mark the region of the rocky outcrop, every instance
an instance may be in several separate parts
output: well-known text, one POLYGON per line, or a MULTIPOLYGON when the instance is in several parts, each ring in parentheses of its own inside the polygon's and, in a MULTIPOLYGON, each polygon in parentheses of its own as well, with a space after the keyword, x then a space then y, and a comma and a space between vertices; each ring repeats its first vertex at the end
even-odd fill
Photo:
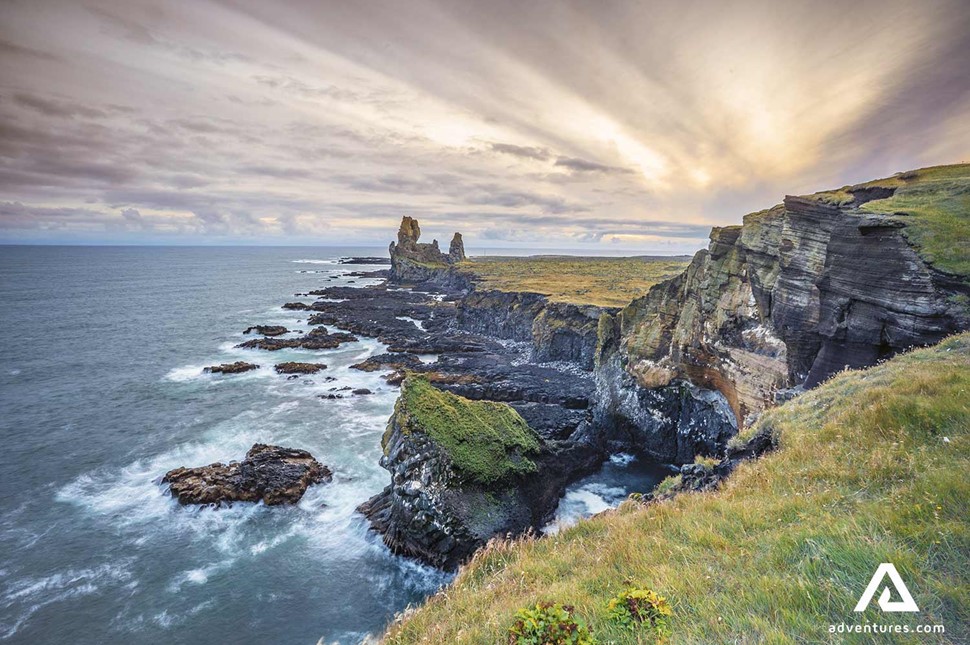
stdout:
POLYGON ((259 365, 241 361, 237 361, 232 363, 221 364, 216 366, 210 366, 203 369, 204 373, 223 374, 236 374, 258 369, 259 365))
POLYGON ((464 247, 461 235, 457 232, 451 242, 448 255, 442 253, 436 239, 429 244, 418 242, 421 234, 420 227, 416 219, 406 216, 402 220, 397 237, 397 242, 391 242, 389 249, 391 264, 389 275, 391 281, 405 283, 420 283, 446 280, 450 279, 449 267, 465 259, 464 247))
POLYGON ((314 374, 327 368, 327 365, 320 363, 294 362, 283 362, 285 363, 276 364, 274 369, 278 374, 299 375, 303 375, 314 374))
POLYGON ((292 504, 298 502, 311 484, 332 481, 332 473, 328 468, 315 460, 309 452, 263 444, 254 444, 242 462, 218 463, 202 467, 173 469, 164 475, 162 482, 168 484, 170 492, 182 504, 231 504, 235 502, 262 502, 267 505, 292 504))
MULTIPOLYGON (((602 325, 598 360, 605 370, 619 364, 643 388, 659 388, 681 379, 720 393, 730 405, 739 423, 772 403, 788 387, 816 385, 841 369, 865 367, 907 348, 931 344, 970 325, 969 285, 945 276, 925 263, 903 235, 904 218, 858 211, 864 200, 887 195, 861 190, 841 206, 818 196, 786 198, 782 205, 746 216, 742 226, 713 229, 709 249, 698 252, 683 275, 658 285, 602 325)), ((615 409, 623 406, 615 399, 604 404, 615 409)))
POLYGON ((450 243, 448 256, 451 263, 457 263, 465 260, 466 259, 462 235, 458 232, 456 232, 453 237, 450 243))
POLYGON ((500 403, 471 401, 436 389, 427 380, 410 378, 405 382, 382 442, 385 454, 380 463, 392 473, 392 484, 359 508, 392 550, 442 568, 454 569, 494 535, 516 535, 539 528, 550 520, 568 480, 597 466, 603 456, 591 442, 576 440, 570 442, 542 441, 515 410, 500 403))

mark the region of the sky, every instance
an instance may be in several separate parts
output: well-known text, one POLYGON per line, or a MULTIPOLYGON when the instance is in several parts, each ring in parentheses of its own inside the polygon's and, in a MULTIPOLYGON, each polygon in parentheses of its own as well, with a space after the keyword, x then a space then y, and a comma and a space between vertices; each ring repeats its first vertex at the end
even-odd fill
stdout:
POLYGON ((786 195, 814 192, 930 165, 970 161, 970 3, 965 0, 797 1, 437 0, 222 0, 1 0, 0 5, 0 243, 386 245, 404 214, 418 217, 426 237, 446 241, 461 230, 470 249, 523 247, 615 252, 685 253, 706 246, 710 227, 739 223, 745 213, 773 206, 786 195))

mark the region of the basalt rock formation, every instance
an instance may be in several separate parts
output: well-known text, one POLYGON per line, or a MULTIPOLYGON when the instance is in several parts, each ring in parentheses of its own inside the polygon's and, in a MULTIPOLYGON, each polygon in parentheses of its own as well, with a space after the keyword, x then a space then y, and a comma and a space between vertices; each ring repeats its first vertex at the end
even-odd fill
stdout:
POLYGON ((242 462, 218 463, 196 468, 176 468, 165 474, 161 482, 169 484, 171 493, 182 504, 230 504, 234 502, 263 502, 267 505, 292 504, 298 502, 311 484, 332 481, 332 473, 328 468, 315 460, 309 452, 262 444, 254 444, 242 462))
POLYGON ((389 249, 391 264, 389 276, 392 281, 407 283, 415 283, 426 282, 448 274, 442 273, 441 269, 465 260, 464 246, 461 235, 456 232, 451 242, 448 255, 442 253, 436 239, 429 244, 418 242, 421 234, 420 228, 416 219, 406 216, 402 220, 396 242, 391 242, 389 249))

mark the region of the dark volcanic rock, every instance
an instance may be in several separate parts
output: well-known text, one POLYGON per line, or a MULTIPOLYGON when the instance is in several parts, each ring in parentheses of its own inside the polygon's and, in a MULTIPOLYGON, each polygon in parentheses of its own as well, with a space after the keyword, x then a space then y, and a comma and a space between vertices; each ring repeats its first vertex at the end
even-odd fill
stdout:
POLYGON ((299 302, 289 302, 282 305, 282 308, 288 310, 307 310, 311 307, 305 303, 299 302))
POLYGON ((422 366, 422 361, 416 356, 411 354, 397 353, 385 353, 370 357, 359 363, 351 365, 350 368, 368 372, 372 372, 385 369, 396 370, 416 369, 422 366))
POLYGON ((219 463, 197 468, 177 468, 166 473, 162 481, 169 484, 171 494, 183 504, 230 504, 237 501, 252 502, 262 501, 267 505, 290 504, 297 503, 311 484, 332 481, 332 474, 330 470, 315 460, 311 454, 305 451, 255 443, 242 462, 219 463))
POLYGON ((234 374, 241 373, 253 370, 258 369, 259 365, 241 361, 236 362, 206 367, 202 370, 206 373, 213 373, 234 374))
POLYGON ((299 348, 315 350, 333 349, 344 343, 357 342, 358 338, 351 334, 340 332, 330 333, 321 326, 312 330, 302 337, 282 339, 278 338, 261 338, 248 341, 235 346, 239 348, 260 349, 270 351, 275 351, 288 348, 299 348))
POLYGON ((248 328, 242 333, 249 334, 253 332, 260 335, 273 337, 274 336, 279 336, 288 333, 289 331, 286 327, 275 325, 256 325, 248 328))
POLYGON ((595 469, 603 458, 599 447, 586 441, 544 442, 538 453, 531 456, 537 472, 529 476, 513 475, 486 482, 470 478, 456 470, 446 449, 424 430, 418 414, 409 409, 403 396, 395 409, 382 443, 385 454, 380 463, 391 472, 393 483, 359 508, 393 551, 445 569, 454 569, 495 535, 517 535, 540 528, 552 518, 559 499, 569 482, 595 469))
POLYGON ((306 374, 313 374, 325 369, 327 365, 320 363, 294 362, 286 362, 275 365, 275 371, 280 374, 293 374, 297 375, 306 374))
POLYGON ((374 393, 371 390, 366 388, 357 388, 352 390, 352 394, 359 396, 366 395, 370 395, 374 393))

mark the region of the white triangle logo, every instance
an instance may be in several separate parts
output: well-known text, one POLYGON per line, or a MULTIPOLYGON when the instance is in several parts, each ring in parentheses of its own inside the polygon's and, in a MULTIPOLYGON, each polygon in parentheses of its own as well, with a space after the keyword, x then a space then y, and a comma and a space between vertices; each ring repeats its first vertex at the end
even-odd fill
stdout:
POLYGON ((890 563, 881 563, 872 577, 854 610, 856 612, 862 612, 867 608, 884 578, 888 576, 901 600, 897 601, 890 601, 890 591, 888 584, 883 590, 878 601, 878 605, 883 612, 918 612, 919 610, 913 598, 894 565, 890 563))

